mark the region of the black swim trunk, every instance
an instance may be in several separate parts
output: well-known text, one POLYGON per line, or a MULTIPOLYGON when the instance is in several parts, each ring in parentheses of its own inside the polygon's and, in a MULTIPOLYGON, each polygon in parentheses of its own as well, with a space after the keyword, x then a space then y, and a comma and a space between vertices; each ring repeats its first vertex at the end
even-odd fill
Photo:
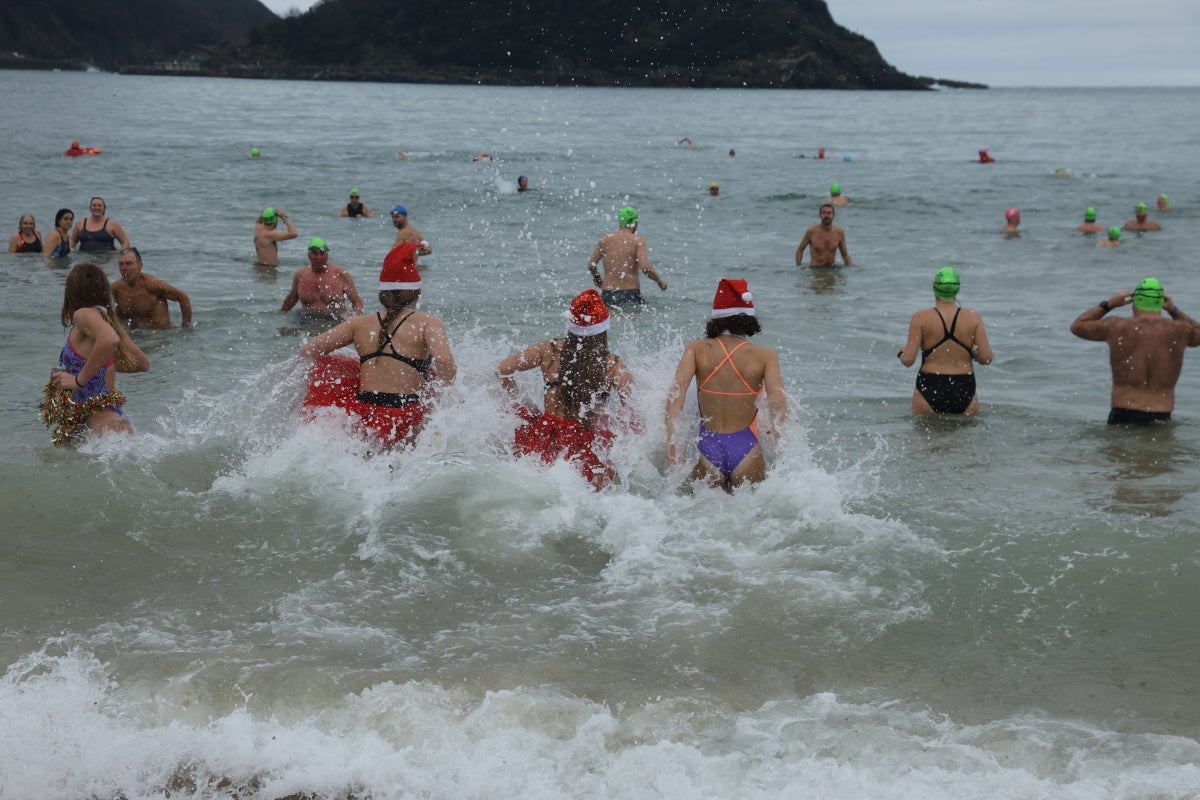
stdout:
POLYGON ((924 372, 917 372, 916 388, 935 413, 963 414, 967 409, 976 393, 975 377, 973 373, 959 374, 943 374, 924 372))
POLYGON ((420 396, 415 394, 405 394, 368 391, 359 391, 356 396, 359 402, 381 407, 400 408, 422 401, 420 396))
POLYGON ((1151 412, 1115 407, 1110 410, 1107 421, 1108 425, 1139 425, 1152 424, 1158 422, 1169 422, 1171 418, 1171 412, 1151 412))
POLYGON ((626 290, 604 290, 601 292, 604 303, 609 306, 613 306, 643 304, 644 303, 640 289, 628 289, 626 290))

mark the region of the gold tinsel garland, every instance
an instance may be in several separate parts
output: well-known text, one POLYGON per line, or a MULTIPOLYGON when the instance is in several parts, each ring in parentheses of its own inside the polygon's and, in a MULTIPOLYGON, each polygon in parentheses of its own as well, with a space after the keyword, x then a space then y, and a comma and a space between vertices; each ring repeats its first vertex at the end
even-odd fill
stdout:
POLYGON ((44 401, 39 404, 39 416, 47 428, 54 428, 52 435, 53 444, 58 445, 67 442, 78 429, 85 424, 88 417, 99 411, 119 407, 126 402, 125 396, 117 391, 113 390, 94 395, 81 404, 71 400, 72 391, 59 389, 51 380, 44 389, 44 401))

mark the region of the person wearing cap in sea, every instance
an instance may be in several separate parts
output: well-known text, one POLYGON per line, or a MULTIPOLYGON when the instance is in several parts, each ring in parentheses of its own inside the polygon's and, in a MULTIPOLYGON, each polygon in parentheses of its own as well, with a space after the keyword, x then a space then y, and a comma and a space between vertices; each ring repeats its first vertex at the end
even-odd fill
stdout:
POLYGON ((296 238, 298 234, 287 214, 280 208, 269 206, 264 208, 257 218, 255 225, 254 242, 258 264, 265 266, 278 266, 279 262, 277 242, 296 238), (277 230, 278 222, 282 220, 287 228, 283 231, 277 230))
POLYGON ((704 336, 687 344, 667 394, 666 413, 667 462, 672 465, 682 461, 675 441, 676 431, 690 384, 696 382, 700 421, 696 445, 699 457, 690 475, 691 480, 705 479, 709 485, 730 492, 741 483, 758 483, 766 478, 766 465, 760 437, 774 436, 789 414, 776 352, 772 348, 752 344, 748 338, 762 331, 746 280, 724 278, 718 282, 704 336), (760 421, 758 399, 765 395, 767 413, 760 421))
POLYGON ((991 363, 993 355, 982 318, 978 312, 958 305, 956 299, 960 286, 960 278, 952 267, 943 267, 935 274, 932 286, 935 299, 934 307, 920 310, 911 317, 907 339, 896 355, 905 367, 911 367, 920 353, 921 361, 912 398, 912 413, 917 414, 941 413, 973 415, 978 413, 979 401, 973 369, 973 361, 985 365, 991 363))
POLYGON ((547 465, 562 459, 573 463, 597 491, 617 478, 615 470, 604 457, 614 435, 611 416, 605 411, 613 393, 626 409, 632 394, 633 380, 628 368, 608 347, 610 313, 599 292, 593 288, 583 291, 573 299, 565 315, 567 334, 564 338, 540 341, 506 358, 497 366, 496 373, 507 393, 517 400, 518 390, 513 374, 539 368, 541 375, 543 409, 541 413, 527 405, 518 406, 517 413, 525 422, 514 433, 514 453, 520 456, 537 456, 547 465))
POLYGON ((1124 230, 1140 232, 1153 232, 1162 230, 1161 225, 1155 221, 1148 219, 1148 206, 1144 203, 1138 203, 1135 207, 1135 217, 1127 221, 1124 225, 1124 230))
POLYGON ((825 202, 819 208, 820 223, 809 227, 806 231, 795 253, 795 264, 801 267, 804 249, 810 248, 810 267, 833 267, 839 251, 845 265, 851 266, 852 262, 848 254, 844 230, 840 227, 833 225, 835 210, 831 203, 825 202))
POLYGON ((1070 326, 1072 334, 1087 340, 1107 342, 1112 378, 1109 424, 1135 425, 1169 421, 1175 405, 1175 386, 1182 370, 1185 348, 1200 346, 1200 323, 1182 311, 1156 278, 1150 277, 1141 281, 1134 290, 1121 290, 1080 314, 1070 326), (1110 309, 1133 304, 1132 316, 1108 317, 1110 309))
POLYGON ((619 229, 601 236, 588 263, 588 269, 596 286, 600 289, 604 302, 609 306, 617 306, 643 303, 640 285, 639 271, 644 273, 664 291, 668 288, 667 282, 659 276, 649 261, 646 239, 637 233, 638 223, 638 212, 633 206, 624 206, 618 213, 619 229), (603 261, 603 277, 598 271, 603 261))
POLYGON ((720 193, 719 184, 715 182, 709 183, 708 191, 709 195, 714 197, 719 196, 720 193))
POLYGON ((360 200, 360 192, 358 188, 352 188, 349 193, 349 202, 340 209, 339 216, 344 217, 372 217, 373 215, 371 208, 360 200))
POLYGON ((1120 226, 1111 226, 1107 231, 1106 238, 1097 243, 1097 247, 1113 247, 1120 246, 1120 241, 1122 232, 1120 226))
POLYGON ((1084 223, 1074 228, 1075 232, 1087 234, 1106 232, 1106 228, 1096 223, 1097 213, 1095 208, 1090 206, 1085 209, 1084 218, 1084 223))
POLYGON ((409 223, 407 210, 405 206, 397 204, 391 208, 391 220, 397 231, 393 245, 395 247, 407 242, 413 242, 421 245, 418 255, 428 255, 432 253, 432 248, 421 232, 409 223))
POLYGON ((1161 213, 1170 211, 1170 199, 1167 194, 1163 193, 1156 198, 1156 205, 1157 211, 1161 213))
POLYGON ((354 314, 362 314, 363 304, 350 273, 340 266, 329 263, 329 247, 322 237, 313 237, 309 240, 307 251, 309 265, 301 268, 294 275, 290 291, 281 305, 280 312, 289 312, 299 303, 307 316, 337 319, 343 318, 347 312, 346 302, 349 298, 354 314))
POLYGON ((1021 220, 1019 208, 1011 207, 1004 211, 1005 224, 1001 232, 1008 238, 1016 238, 1020 236, 1019 227, 1021 220))
POLYGON ((842 193, 841 187, 839 183, 835 182, 830 184, 830 195, 825 202, 835 206, 848 206, 850 202, 842 193))
POLYGON ((410 443, 419 432, 438 389, 455 381, 457 369, 442 319, 416 310, 423 283, 417 268, 418 243, 407 242, 392 249, 385 257, 379 278, 379 301, 385 311, 353 317, 303 344, 298 355, 314 359, 304 408, 338 407, 351 414, 355 429, 371 434, 389 447, 410 443), (353 344, 357 358, 334 353, 337 349, 353 344))

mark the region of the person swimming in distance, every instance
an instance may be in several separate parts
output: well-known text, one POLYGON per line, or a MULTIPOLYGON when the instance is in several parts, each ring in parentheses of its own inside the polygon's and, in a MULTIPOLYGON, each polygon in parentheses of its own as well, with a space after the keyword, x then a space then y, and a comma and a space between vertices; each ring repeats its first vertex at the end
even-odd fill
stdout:
POLYGON ((989 154, 987 149, 982 149, 978 151, 978 163, 994 163, 995 159, 989 154))
POLYGON ((1009 238, 1016 238, 1020 236, 1018 228, 1021 222, 1020 211, 1016 208, 1008 208, 1004 213, 1005 225, 1001 231, 1009 238))
POLYGON ((360 192, 358 188, 352 188, 349 193, 349 201, 339 211, 339 216, 352 218, 363 217, 372 217, 373 213, 369 205, 361 202, 360 196, 360 192))
POLYGON ((912 413, 920 415, 937 413, 973 415, 978 413, 979 403, 972 361, 985 365, 991 363, 993 355, 982 319, 978 312, 959 306, 956 301, 960 286, 959 276, 952 267, 943 267, 935 274, 932 286, 935 297, 935 306, 915 313, 911 318, 906 343, 896 355, 904 367, 912 366, 919 352, 921 361, 912 398, 912 413), (952 314, 951 321, 947 326, 947 316, 952 314))
POLYGON ((667 394, 666 415, 667 461, 670 466, 681 462, 675 441, 677 425, 690 384, 697 381, 697 400, 701 418, 697 440, 698 460, 690 474, 691 481, 705 479, 709 485, 731 493, 739 484, 762 482, 767 474, 760 436, 773 436, 789 415, 787 401, 783 388, 777 353, 771 348, 752 344, 748 338, 762 331, 745 279, 720 279, 704 337, 687 344, 667 394), (757 399, 765 393, 768 412, 760 425, 757 399))
POLYGON ((685 136, 676 142, 677 146, 686 144, 688 146, 694 149, 696 146, 696 144, 689 136, 685 136))
POLYGON ((1159 195, 1156 199, 1156 204, 1157 210, 1161 213, 1170 211, 1169 202, 1170 204, 1170 199, 1168 195, 1164 193, 1159 195))
POLYGON ((1090 206, 1085 209, 1084 218, 1084 223, 1076 227, 1074 231, 1086 234, 1101 233, 1106 232, 1106 228, 1096 223, 1097 213, 1095 208, 1090 206))
POLYGON ((825 202, 835 206, 848 206, 850 202, 842 193, 841 187, 839 183, 835 182, 830 185, 830 195, 825 202))
POLYGON ((516 191, 519 193, 523 193, 529 191, 528 177, 522 175, 517 178, 517 186, 516 191))
POLYGON ((1135 207, 1135 217, 1124 224, 1124 229, 1128 231, 1145 232, 1154 232, 1162 230, 1161 225, 1155 221, 1148 219, 1148 206, 1144 203, 1138 203, 1135 207))
POLYGON ((1111 226, 1107 231, 1107 238, 1098 242, 1097 247, 1112 247, 1120 245, 1121 229, 1119 226, 1111 226))
POLYGON ((719 185, 715 182, 709 184, 708 190, 709 196, 719 196, 720 192, 719 185))

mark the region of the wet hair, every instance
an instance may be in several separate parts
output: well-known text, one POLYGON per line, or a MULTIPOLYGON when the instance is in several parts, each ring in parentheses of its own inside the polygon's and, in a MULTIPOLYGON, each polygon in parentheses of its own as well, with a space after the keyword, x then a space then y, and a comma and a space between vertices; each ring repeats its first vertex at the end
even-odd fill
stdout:
POLYGON ((819 208, 819 212, 827 207, 836 213, 836 210, 833 204, 828 202, 822 204, 819 208))
POLYGON ((74 218, 74 213, 71 209, 65 208, 60 208, 55 215, 55 227, 58 227, 61 220, 65 215, 69 214, 74 218))
POLYGON ((387 310, 382 321, 383 330, 388 330, 394 321, 404 309, 415 306, 421 294, 420 290, 381 290, 378 294, 379 301, 387 310))
POLYGON ((586 426, 590 423, 589 417, 608 386, 608 335, 607 331, 585 337, 568 332, 561 351, 559 362, 560 398, 567 413, 586 426))
POLYGON ((101 202, 104 207, 105 212, 107 209, 107 205, 103 198, 97 196, 93 196, 89 201, 89 208, 90 208, 91 203, 97 200, 101 202))
POLYGON ((738 314, 732 316, 716 319, 709 319, 706 325, 706 338, 712 339, 724 332, 740 336, 753 336, 761 331, 761 325, 755 316, 744 314, 738 314))
MULTIPOLYGON (((107 323, 120 335, 124 330, 118 319, 109 281, 102 268, 93 262, 83 262, 72 268, 65 281, 63 306, 61 312, 61 324, 67 328, 72 322, 74 313, 81 308, 95 307, 107 323)), ((136 365, 136 361, 119 342, 115 355, 118 371, 136 371, 128 365, 136 365)))
POLYGON ((36 227, 36 222, 33 214, 28 212, 21 215, 18 222, 18 231, 20 230, 20 226, 27 216, 31 223, 36 227))
POLYGON ((142 263, 142 258, 139 250, 135 247, 132 246, 120 249, 118 254, 119 256, 124 255, 132 254, 138 263, 142 263))

